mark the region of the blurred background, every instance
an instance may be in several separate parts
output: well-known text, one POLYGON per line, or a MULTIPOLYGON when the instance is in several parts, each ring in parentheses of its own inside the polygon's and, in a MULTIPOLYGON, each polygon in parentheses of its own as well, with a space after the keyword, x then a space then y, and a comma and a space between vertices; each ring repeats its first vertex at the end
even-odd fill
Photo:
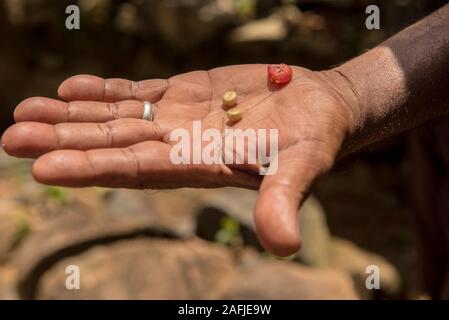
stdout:
MULTIPOLYGON (((151 298, 196 299, 208 298, 325 299, 350 299, 429 298, 429 291, 422 285, 420 248, 413 209, 413 197, 409 187, 412 168, 409 153, 409 136, 403 135, 370 147, 343 161, 330 176, 318 182, 301 212, 301 223, 304 235, 304 249, 298 254, 283 260, 270 256, 257 243, 251 218, 256 192, 228 188, 217 190, 134 191, 97 188, 69 189, 37 185, 30 176, 30 161, 17 160, 0 153, 0 299, 111 299, 151 298), (379 266, 381 273, 381 290, 367 290, 365 267, 373 264, 379 266), (68 265, 78 265, 81 271, 81 290, 67 290, 65 269, 68 265)), ((33 95, 55 97, 58 84, 71 75, 84 73, 137 80, 168 77, 179 73, 231 64, 284 62, 317 70, 333 67, 378 44, 391 35, 421 18, 444 1, 280 0, 93 0, 66 1, 46 0, 5 0, 0 2, 0 133, 13 123, 13 109, 20 101, 33 95), (371 4, 379 5, 381 12, 381 30, 365 29, 365 8, 371 4), (71 4, 79 5, 81 13, 81 30, 67 30, 65 8, 71 4)))

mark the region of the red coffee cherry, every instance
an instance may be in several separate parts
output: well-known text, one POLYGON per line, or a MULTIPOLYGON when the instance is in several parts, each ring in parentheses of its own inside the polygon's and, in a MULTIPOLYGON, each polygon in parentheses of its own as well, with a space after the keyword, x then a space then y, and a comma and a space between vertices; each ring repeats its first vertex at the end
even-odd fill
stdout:
POLYGON ((292 78, 292 72, 293 72, 291 67, 287 65, 282 63, 283 64, 272 64, 268 65, 268 75, 269 79, 272 83, 279 84, 284 84, 290 82, 292 78))

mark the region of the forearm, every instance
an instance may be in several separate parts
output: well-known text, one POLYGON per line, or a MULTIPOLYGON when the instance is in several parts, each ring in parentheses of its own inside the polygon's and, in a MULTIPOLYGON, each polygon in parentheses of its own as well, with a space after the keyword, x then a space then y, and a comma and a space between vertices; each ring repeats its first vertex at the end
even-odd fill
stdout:
POLYGON ((395 134, 418 126, 430 120, 445 116, 449 111, 449 4, 433 14, 399 33, 377 47, 332 70, 342 75, 342 82, 346 82, 346 89, 353 96, 347 99, 354 111, 354 126, 347 145, 347 151, 351 151, 365 145, 395 134))

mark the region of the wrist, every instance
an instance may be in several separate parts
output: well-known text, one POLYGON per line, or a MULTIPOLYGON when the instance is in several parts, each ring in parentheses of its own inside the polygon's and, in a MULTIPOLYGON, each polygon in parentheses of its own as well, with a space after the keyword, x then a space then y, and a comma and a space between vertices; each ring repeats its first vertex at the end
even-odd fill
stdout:
POLYGON ((404 114, 404 106, 410 105, 410 89, 405 77, 404 72, 397 60, 393 51, 387 46, 381 45, 331 70, 340 76, 343 90, 347 87, 345 94, 353 94, 357 113, 357 117, 347 143, 349 148, 348 152, 354 151, 366 145, 370 144, 397 133, 416 126, 420 119, 414 115, 404 114), (404 117, 408 118, 405 123, 404 117))
POLYGON ((340 152, 340 156, 347 154, 359 148, 359 139, 356 138, 362 130, 364 120, 363 108, 360 100, 360 96, 350 78, 347 76, 337 68, 317 72, 318 76, 333 93, 337 96, 348 115, 348 125, 346 129, 343 143, 340 152))
POLYGON ((338 88, 345 96, 353 94, 353 109, 357 111, 351 133, 348 137, 349 152, 392 135, 418 127, 428 121, 443 117, 449 114, 449 93, 446 80, 449 69, 449 62, 447 53, 449 48, 449 37, 447 31, 447 19, 449 15, 449 4, 427 18, 408 28, 376 47, 330 71, 341 75, 338 88))

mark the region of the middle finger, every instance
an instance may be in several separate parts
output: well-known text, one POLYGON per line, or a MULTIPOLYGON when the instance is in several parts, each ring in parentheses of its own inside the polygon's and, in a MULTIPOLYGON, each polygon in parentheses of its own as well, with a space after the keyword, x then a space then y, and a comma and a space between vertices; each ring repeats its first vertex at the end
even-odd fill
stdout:
POLYGON ((2 138, 2 142, 7 153, 13 156, 34 158, 51 151, 61 149, 87 150, 101 148, 115 148, 126 147, 141 142, 149 140, 162 140, 164 133, 156 123, 137 119, 120 119, 118 120, 102 123, 62 123, 53 125, 36 122, 21 122, 14 125, 7 129, 2 138))

